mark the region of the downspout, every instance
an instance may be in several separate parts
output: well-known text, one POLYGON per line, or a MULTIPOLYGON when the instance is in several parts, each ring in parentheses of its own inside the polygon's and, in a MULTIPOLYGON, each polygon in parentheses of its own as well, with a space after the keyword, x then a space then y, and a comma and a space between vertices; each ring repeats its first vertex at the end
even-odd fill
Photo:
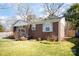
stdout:
POLYGON ((64 39, 65 35, 65 18, 61 18, 58 23, 58 41, 62 41, 64 39))

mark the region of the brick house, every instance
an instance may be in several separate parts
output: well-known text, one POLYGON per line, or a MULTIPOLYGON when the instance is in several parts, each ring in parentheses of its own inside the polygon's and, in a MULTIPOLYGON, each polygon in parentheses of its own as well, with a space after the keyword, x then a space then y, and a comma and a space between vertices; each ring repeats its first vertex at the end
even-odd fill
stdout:
POLYGON ((62 17, 53 16, 51 17, 52 16, 48 17, 42 20, 36 20, 28 22, 27 22, 23 20, 18 20, 14 23, 13 28, 14 36, 18 38, 24 36, 25 37, 37 39, 39 38, 44 39, 51 38, 49 39, 54 39, 63 40, 66 35, 65 32, 66 32, 65 29, 65 19, 66 18, 62 17))

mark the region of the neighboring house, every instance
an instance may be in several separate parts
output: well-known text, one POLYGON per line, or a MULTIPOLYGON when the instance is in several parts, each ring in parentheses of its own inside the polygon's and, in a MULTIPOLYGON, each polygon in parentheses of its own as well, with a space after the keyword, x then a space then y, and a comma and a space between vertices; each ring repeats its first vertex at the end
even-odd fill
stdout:
POLYGON ((54 39, 63 40, 66 34, 65 33, 65 18, 61 17, 53 16, 48 16, 48 17, 42 20, 36 20, 29 22, 27 22, 23 20, 18 20, 14 23, 13 28, 14 36, 18 38, 22 37, 23 35, 25 37, 38 39, 39 38, 44 39, 51 38, 49 39, 54 39))

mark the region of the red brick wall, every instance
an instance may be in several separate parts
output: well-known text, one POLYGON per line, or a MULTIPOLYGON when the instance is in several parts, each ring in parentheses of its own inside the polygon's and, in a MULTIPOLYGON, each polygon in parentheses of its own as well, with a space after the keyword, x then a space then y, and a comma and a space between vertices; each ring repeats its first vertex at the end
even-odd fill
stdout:
POLYGON ((66 31, 65 29, 65 37, 75 37, 75 30, 71 29, 67 29, 66 31))
POLYGON ((36 29, 37 30, 33 31, 31 29, 30 27, 29 34, 29 35, 33 37, 34 38, 38 38, 47 39, 49 37, 53 39, 56 39, 58 36, 58 22, 54 22, 56 23, 52 23, 53 27, 53 32, 43 32, 43 25, 42 24, 38 24, 36 25, 36 29))
POLYGON ((68 21, 65 28, 65 37, 75 37, 75 31, 76 30, 72 29, 72 26, 68 21))

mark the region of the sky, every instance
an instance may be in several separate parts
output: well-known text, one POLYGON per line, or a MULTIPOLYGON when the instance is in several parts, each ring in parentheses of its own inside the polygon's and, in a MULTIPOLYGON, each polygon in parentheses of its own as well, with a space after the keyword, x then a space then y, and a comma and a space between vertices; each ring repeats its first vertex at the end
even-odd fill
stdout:
MULTIPOLYGON (((6 25, 10 23, 11 24, 8 20, 8 23, 7 20, 11 19, 11 22, 14 21, 11 17, 13 17, 17 16, 16 7, 15 5, 17 4, 9 3, 0 3, 0 21, 4 27, 8 27, 10 25, 6 25), (7 19, 8 18, 10 19, 7 19)), ((30 5, 32 11, 36 16, 40 17, 44 17, 45 16, 43 6, 42 8, 42 3, 32 3, 28 4, 30 5)), ((61 11, 64 11, 70 7, 71 5, 72 4, 67 4, 67 3, 63 5, 61 9, 63 10, 61 11)))
MULTIPOLYGON (((0 17, 11 17, 16 15, 15 5, 10 3, 8 4, 9 3, 4 4, 6 3, 2 4, 0 4, 0 17)), ((43 16, 43 9, 41 5, 43 4, 39 3, 33 3, 31 4, 32 3, 29 4, 34 13, 38 16, 43 16)), ((64 9, 68 8, 71 4, 66 4, 63 6, 63 10, 64 9)))
MULTIPOLYGON (((0 16, 6 16, 4 17, 8 16, 9 17, 17 15, 16 14, 15 6, 12 4, 0 4, 0 16), (11 6, 10 7, 10 5, 11 5, 11 6)), ((33 12, 39 16, 40 16, 40 13, 42 10, 40 5, 42 4, 30 4, 31 9, 33 9, 33 12)))

